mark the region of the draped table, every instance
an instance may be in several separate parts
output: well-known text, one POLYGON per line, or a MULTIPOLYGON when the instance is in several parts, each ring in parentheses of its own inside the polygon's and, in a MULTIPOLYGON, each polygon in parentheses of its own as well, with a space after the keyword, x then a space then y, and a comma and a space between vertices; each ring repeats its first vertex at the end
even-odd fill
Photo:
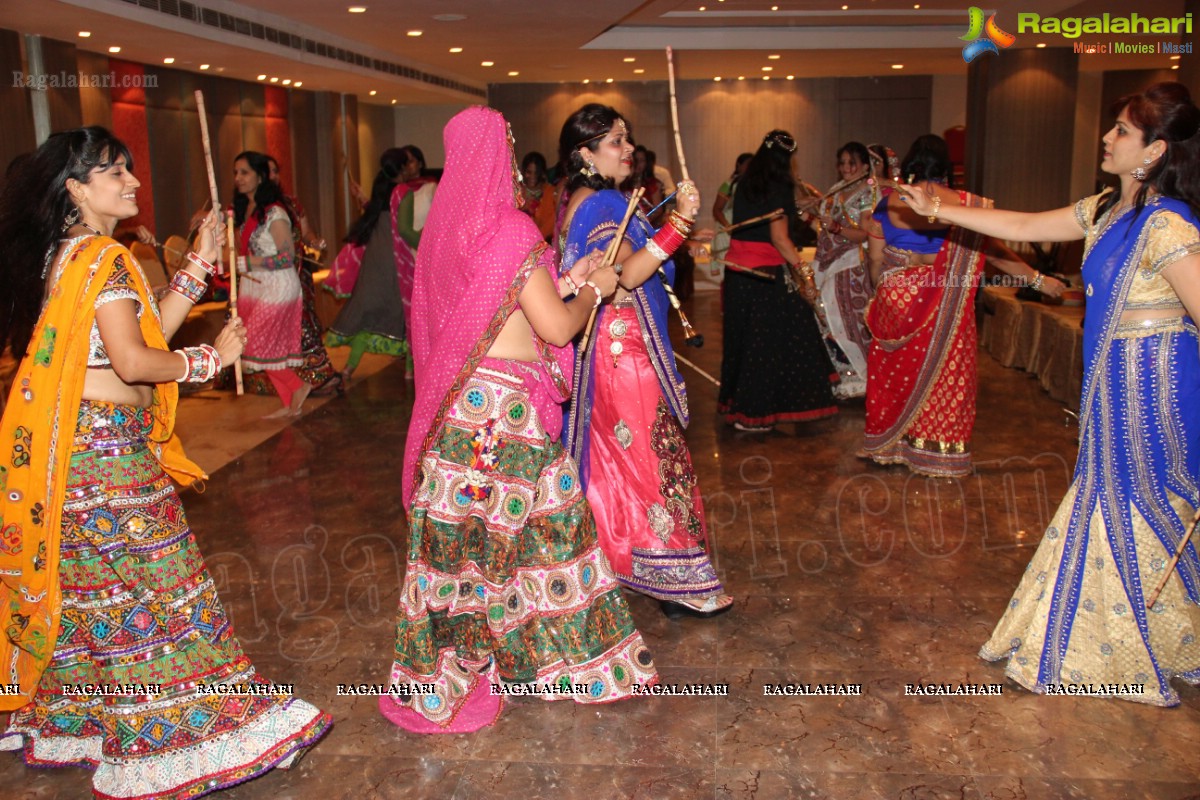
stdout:
POLYGON ((980 344, 1004 366, 1022 369, 1037 377, 1041 386, 1056 400, 1077 411, 1079 407, 1083 372, 1082 325, 1084 308, 1017 300, 1015 287, 984 287, 981 295, 984 310, 980 344))

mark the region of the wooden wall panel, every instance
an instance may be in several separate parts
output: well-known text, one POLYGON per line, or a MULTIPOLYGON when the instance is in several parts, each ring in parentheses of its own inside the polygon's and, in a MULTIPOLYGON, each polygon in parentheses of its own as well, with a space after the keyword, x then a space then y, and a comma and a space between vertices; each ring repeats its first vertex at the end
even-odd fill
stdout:
MULTIPOLYGON (((112 125, 112 113, 111 94, 107 88, 88 86, 80 88, 79 93, 81 116, 80 124, 85 126, 96 125, 111 129, 112 125)), ((86 74, 107 74, 109 70, 109 61, 107 56, 86 51, 80 49, 77 53, 78 70, 86 74)))
MULTIPOLYGON (((4 108, 4 124, 0 126, 0 169, 6 169, 13 159, 22 154, 32 152, 36 146, 31 100, 31 89, 11 85, 11 81, 0 80, 0 108, 4 108)), ((22 35, 14 31, 0 29, 0 75, 10 76, 15 72, 24 75, 24 65, 22 57, 22 35)))
POLYGON ((379 158, 386 149, 398 146, 395 115, 390 107, 367 104, 361 104, 358 110, 359 173, 362 177, 362 185, 365 191, 370 191, 370 186, 379 168, 379 158))
MULTIPOLYGON (((60 87, 48 89, 46 93, 50 115, 50 131, 55 132, 73 129, 82 126, 82 121, 79 88, 60 87)), ((76 56, 76 48, 74 44, 46 38, 42 38, 43 63, 46 75, 57 75, 78 76, 80 71, 76 56)))
POLYGON ((997 207, 1033 212, 1071 203, 1070 186, 1074 141, 1075 103, 1079 56, 1064 48, 1009 50, 995 58, 988 57, 987 70, 973 73, 972 92, 986 92, 986 117, 981 138, 970 117, 968 123, 968 150, 982 146, 985 150, 980 191, 995 200, 997 207))
POLYGON ((284 188, 293 193, 305 208, 310 227, 321 237, 330 230, 322 227, 323 208, 321 187, 332 181, 322 181, 317 166, 320 161, 317 140, 317 126, 314 97, 310 92, 291 91, 289 95, 289 118, 291 139, 292 161, 291 174, 283 176, 284 188))
MULTIPOLYGON (((191 204, 186 185, 186 163, 200 155, 202 151, 189 152, 186 145, 183 120, 186 113, 179 109, 148 106, 147 111, 147 125, 149 134, 150 154, 149 174, 155 182, 154 202, 155 236, 162 242, 171 234, 185 234, 192 214, 197 208, 191 204)), ((144 180, 148 177, 146 171, 139 168, 139 175, 144 180)))

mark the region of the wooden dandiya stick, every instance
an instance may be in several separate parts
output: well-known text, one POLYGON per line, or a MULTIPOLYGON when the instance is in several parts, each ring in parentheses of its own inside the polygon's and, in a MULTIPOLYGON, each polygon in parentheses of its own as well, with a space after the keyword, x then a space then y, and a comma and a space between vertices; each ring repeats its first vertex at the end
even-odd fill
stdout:
POLYGON ((759 279, 773 282, 775 280, 773 276, 760 272, 757 270, 730 262, 723 259, 715 258, 713 261, 723 266, 728 270, 744 274, 750 275, 759 279))
MULTIPOLYGON (((211 148, 211 144, 203 93, 198 89, 194 92, 196 100, 202 138, 202 142, 206 165, 213 213, 220 215, 220 205, 211 148)), ((217 247, 217 271, 221 274, 223 266, 223 258, 222 249, 217 247)))
MULTIPOLYGON (((683 148, 679 122, 673 55, 673 49, 669 45, 665 48, 668 67, 669 91, 670 105, 674 137, 682 179, 687 183, 690 179, 683 148)), ((657 271, 668 296, 669 302, 679 316, 685 335, 685 343, 700 348, 703 344, 703 337, 689 322, 664 270, 660 266, 657 271)))
MULTIPOLYGON (((232 319, 238 319, 238 274, 234 219, 233 211, 229 209, 226 213, 227 236, 230 252, 230 281, 229 310, 232 319)), ((235 360, 233 367, 235 378, 236 393, 239 397, 244 394, 244 384, 241 357, 235 360)))
POLYGON ((1150 610, 1155 604, 1176 567, 1180 559, 1200 521, 1200 509, 1198 509, 1186 533, 1180 542, 1162 578, 1152 593, 1148 602, 1145 607, 1150 610))
POLYGON ((782 207, 771 212, 754 217, 735 224, 722 227, 721 231, 727 233, 737 229, 751 225, 766 220, 771 220, 784 214, 782 207))
MULTIPOLYGON (((636 209, 644 192, 643 188, 639 187, 631 195, 624 216, 606 250, 601 263, 600 268, 612 266, 623 241, 626 228, 636 209)), ((580 350, 586 353, 586 347, 590 339, 599 308, 597 303, 592 310, 584 329, 584 333, 580 343, 580 350)))

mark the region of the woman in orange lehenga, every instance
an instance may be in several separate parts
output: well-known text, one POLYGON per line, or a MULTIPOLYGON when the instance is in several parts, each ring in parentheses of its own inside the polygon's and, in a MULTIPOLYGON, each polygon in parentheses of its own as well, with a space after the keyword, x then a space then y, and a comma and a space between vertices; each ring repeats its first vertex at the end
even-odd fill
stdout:
MULTIPOLYGON (((961 477, 971 473, 971 461, 968 446, 975 419, 976 375, 976 335, 974 300, 985 256, 986 236, 956 227, 936 226, 936 217, 920 218, 893 194, 881 201, 868 224, 870 273, 877 290, 865 317, 872 336, 869 356, 864 456, 883 464, 902 463, 917 473, 940 477, 961 477)), ((901 171, 927 186, 944 184, 951 171, 945 142, 934 134, 917 138, 905 159, 901 171)), ((996 258, 991 262, 1003 271, 1028 278, 1045 293, 1057 296, 1064 287, 1055 279, 1042 276, 1020 261, 996 258)), ((960 204, 970 207, 991 207, 988 199, 960 192, 960 204)))

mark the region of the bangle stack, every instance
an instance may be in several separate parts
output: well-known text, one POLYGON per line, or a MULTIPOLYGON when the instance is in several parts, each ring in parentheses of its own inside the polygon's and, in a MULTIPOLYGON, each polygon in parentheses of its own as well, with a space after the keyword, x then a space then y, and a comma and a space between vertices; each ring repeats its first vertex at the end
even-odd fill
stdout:
POLYGON ((564 272, 562 279, 565 283, 571 294, 578 294, 580 287, 574 281, 568 272, 564 272))
POLYGON ((1045 275, 1035 270, 1035 277, 1029 282, 1028 286, 1035 291, 1042 292, 1044 283, 1045 275))
POLYGON ((646 245, 646 249, 659 261, 666 261, 689 236, 692 228, 692 222, 673 210, 668 217, 668 224, 664 225, 646 245))
POLYGON ((206 283, 184 270, 178 270, 172 278, 169 284, 169 290, 179 295, 193 305, 199 302, 207 288, 206 283))
POLYGON ((216 274, 216 268, 211 264, 200 257, 194 250, 187 254, 187 261, 191 264, 204 271, 210 277, 216 274))
POLYGON ((220 356, 213 346, 206 344, 190 347, 174 351, 184 357, 187 367, 184 375, 176 379, 177 382, 196 383, 204 383, 214 378, 222 366, 220 356))
POLYGON ((595 294, 594 309, 598 307, 603 300, 603 295, 597 284, 589 280, 583 282, 582 286, 587 286, 591 288, 595 294))

